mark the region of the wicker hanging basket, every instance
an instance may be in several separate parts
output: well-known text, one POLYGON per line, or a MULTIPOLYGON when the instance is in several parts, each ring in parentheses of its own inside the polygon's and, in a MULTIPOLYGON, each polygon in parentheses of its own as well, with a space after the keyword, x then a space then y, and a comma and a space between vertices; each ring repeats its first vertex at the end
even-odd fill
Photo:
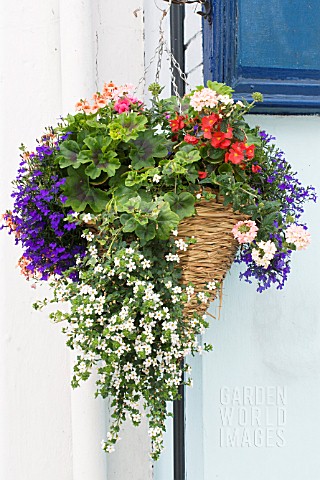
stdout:
MULTIPOLYGON (((222 283, 233 262, 239 244, 234 238, 231 231, 233 227, 238 221, 248 219, 246 215, 234 212, 231 205, 223 206, 223 196, 218 196, 208 201, 203 199, 195 204, 196 210, 196 215, 183 220, 179 225, 179 238, 194 237, 198 241, 194 244, 191 244, 186 251, 179 254, 180 258, 180 265, 182 269, 182 283, 186 285, 193 283, 196 292, 204 291, 208 291, 206 287, 207 283, 214 281, 222 283)), ((194 312, 203 313, 207 310, 208 304, 199 304, 195 298, 185 306, 185 314, 189 316, 194 312)), ((212 301, 217 297, 218 291, 214 290, 210 299, 212 301)))

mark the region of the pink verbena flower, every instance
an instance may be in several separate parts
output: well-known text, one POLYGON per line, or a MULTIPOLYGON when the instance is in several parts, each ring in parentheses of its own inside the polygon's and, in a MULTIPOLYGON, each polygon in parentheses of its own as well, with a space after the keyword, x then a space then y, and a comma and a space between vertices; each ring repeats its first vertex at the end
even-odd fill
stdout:
POLYGON ((191 97, 190 100, 190 104, 196 111, 200 111, 205 107, 211 108, 215 107, 218 103, 219 100, 218 95, 215 91, 209 88, 204 88, 201 90, 195 91, 191 97))
POLYGON ((291 225, 286 229, 285 234, 286 239, 288 243, 294 244, 296 246, 297 250, 303 250, 307 248, 307 247, 311 242, 311 236, 309 232, 302 226, 295 225, 291 225))
POLYGON ((251 243, 255 238, 257 236, 258 228, 255 222, 251 220, 246 220, 248 221, 240 221, 233 227, 232 232, 234 236, 235 240, 236 238, 240 244, 249 243, 251 243))

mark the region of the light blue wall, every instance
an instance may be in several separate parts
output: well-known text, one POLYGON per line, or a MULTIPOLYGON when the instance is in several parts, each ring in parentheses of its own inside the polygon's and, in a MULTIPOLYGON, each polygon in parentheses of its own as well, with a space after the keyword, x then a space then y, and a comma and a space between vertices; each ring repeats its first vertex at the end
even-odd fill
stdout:
MULTIPOLYGON (((238 281, 239 266, 233 266, 225 281, 220 319, 212 320, 204 339, 214 345, 214 351, 194 360, 194 388, 188 390, 186 402, 187 418, 187 480, 319 480, 320 464, 319 448, 320 440, 320 313, 318 304, 320 297, 320 282, 318 278, 320 267, 320 220, 319 205, 308 205, 304 218, 311 227, 312 243, 307 251, 297 252, 293 255, 291 275, 284 291, 268 291, 262 294, 256 293, 254 286, 238 281), (284 446, 256 446, 230 447, 220 446, 220 429, 222 425, 220 413, 220 389, 226 386, 231 390, 259 386, 261 392, 274 391, 275 386, 286 390, 285 423, 283 427, 284 446)), ((277 143, 286 153, 286 157, 299 173, 299 177, 306 184, 312 183, 320 193, 320 151, 317 145, 320 134, 320 117, 286 117, 260 116, 249 118, 252 124, 259 124, 277 137, 277 143)), ((155 471, 155 480, 173 480, 171 457, 166 454, 155 471)), ((279 427, 272 416, 277 409, 272 405, 270 409, 269 428, 262 419, 262 436, 269 429, 270 440, 268 444, 273 444, 272 436, 279 427)), ((231 427, 242 434, 243 430, 238 421, 233 421, 231 427)), ((172 450, 171 431, 167 439, 167 451, 172 450)), ((244 410, 247 415, 252 414, 252 406, 247 405, 244 410)), ((259 407, 263 414, 268 406, 265 401, 259 407)), ((212 304, 210 312, 216 316, 217 308, 212 304)), ((237 402, 233 402, 234 412, 239 413, 237 402)), ((251 434, 253 430, 250 426, 247 430, 251 434)))

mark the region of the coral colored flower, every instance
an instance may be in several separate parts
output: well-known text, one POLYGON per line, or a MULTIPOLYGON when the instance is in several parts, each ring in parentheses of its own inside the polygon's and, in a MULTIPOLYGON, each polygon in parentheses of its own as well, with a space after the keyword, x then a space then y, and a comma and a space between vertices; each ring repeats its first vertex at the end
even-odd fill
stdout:
POLYGON ((292 243, 296 246, 297 250, 302 250, 306 249, 309 245, 311 241, 311 236, 309 232, 302 226, 295 225, 291 225, 286 229, 285 234, 286 239, 288 243, 292 243))
POLYGON ((240 244, 249 243, 250 243, 256 238, 258 230, 258 228, 255 222, 251 220, 246 220, 248 221, 240 221, 233 227, 232 232, 234 236, 235 240, 236 238, 240 244))
POLYGON ((208 173, 205 171, 198 171, 198 176, 200 180, 205 179, 207 177, 208 173))
POLYGON ((211 139, 211 145, 215 148, 222 148, 222 149, 226 148, 230 145, 232 137, 232 133, 233 129, 230 127, 228 127, 227 132, 223 132, 219 131, 214 132, 211 139))
POLYGON ((258 173, 262 170, 261 166, 257 165, 252 165, 252 167, 251 168, 253 173, 258 173))
POLYGON ((105 82, 102 93, 104 97, 112 97, 114 92, 116 88, 116 86, 113 82, 109 82, 107 85, 105 82))
POLYGON ((169 121, 172 132, 174 132, 175 133, 184 128, 185 124, 184 121, 185 117, 183 116, 176 115, 176 118, 169 121))
POLYGON ((76 103, 75 107, 76 111, 81 111, 88 114, 92 113, 91 111, 91 107, 88 101, 86 100, 80 100, 80 101, 76 103))
POLYGON ((94 105, 98 107, 98 109, 103 108, 109 103, 110 99, 97 93, 93 95, 94 105))
POLYGON ((184 141, 190 144, 195 145, 199 142, 199 139, 197 137, 187 134, 186 136, 185 134, 184 141))

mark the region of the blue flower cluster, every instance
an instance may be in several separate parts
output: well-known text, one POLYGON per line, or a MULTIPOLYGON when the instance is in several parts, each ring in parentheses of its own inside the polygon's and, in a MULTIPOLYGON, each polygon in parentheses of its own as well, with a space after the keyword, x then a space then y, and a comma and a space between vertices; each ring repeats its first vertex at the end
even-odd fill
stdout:
POLYGON ((14 226, 13 230, 16 236, 16 243, 21 243, 23 248, 23 257, 29 262, 27 268, 31 273, 46 281, 51 274, 60 274, 75 263, 75 255, 85 253, 84 241, 81 237, 81 232, 75 223, 66 220, 66 216, 73 213, 70 208, 66 209, 63 205, 66 199, 61 193, 60 189, 66 180, 61 177, 61 171, 54 166, 54 159, 59 149, 59 143, 66 139, 68 134, 62 136, 58 141, 51 131, 44 136, 36 149, 36 153, 27 153, 22 147, 23 153, 18 171, 18 175, 14 183, 15 189, 12 195, 14 199, 14 205, 10 220, 14 226))
MULTIPOLYGON (((271 141, 276 139, 262 130, 260 134, 271 159, 270 170, 262 172, 265 179, 263 185, 256 189, 261 200, 270 201, 274 200, 274 195, 275 187, 277 190, 277 198, 281 204, 280 211, 282 219, 281 231, 283 231, 290 225, 293 217, 296 224, 304 211, 303 204, 308 201, 316 202, 317 198, 315 188, 311 186, 304 187, 298 179, 295 172, 293 172, 291 167, 284 157, 284 153, 276 148, 271 141)), ((245 263, 247 267, 245 271, 240 274, 240 278, 251 284, 254 278, 258 283, 257 291, 261 292, 269 288, 272 284, 276 285, 277 289, 282 289, 287 279, 290 272, 290 265, 292 250, 283 247, 285 238, 277 232, 270 234, 270 239, 277 244, 277 251, 268 268, 260 267, 253 261, 251 253, 253 249, 248 245, 244 246, 239 252, 238 258, 235 260, 239 263, 245 263)), ((274 221, 275 231, 279 227, 278 222, 274 221)))

